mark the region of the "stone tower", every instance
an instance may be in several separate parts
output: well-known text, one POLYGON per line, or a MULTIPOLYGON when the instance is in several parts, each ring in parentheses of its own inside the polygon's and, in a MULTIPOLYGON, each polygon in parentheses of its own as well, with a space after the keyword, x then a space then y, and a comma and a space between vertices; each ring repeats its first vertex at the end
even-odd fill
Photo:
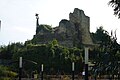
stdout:
POLYGON ((93 43, 92 39, 90 35, 90 30, 89 32, 90 28, 90 18, 89 17, 85 15, 83 10, 79 10, 78 8, 75 8, 73 13, 71 13, 69 14, 70 22, 72 22, 73 23, 75 28, 75 32, 80 43, 83 44, 93 44, 93 43))

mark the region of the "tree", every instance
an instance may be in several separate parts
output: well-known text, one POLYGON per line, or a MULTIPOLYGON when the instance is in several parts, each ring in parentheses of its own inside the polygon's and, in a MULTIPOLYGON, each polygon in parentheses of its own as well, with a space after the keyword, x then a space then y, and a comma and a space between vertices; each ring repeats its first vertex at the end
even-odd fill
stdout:
POLYGON ((23 48, 23 44, 18 42, 16 43, 12 43, 7 46, 1 46, 0 49, 0 59, 8 59, 8 60, 12 59, 13 54, 17 52, 17 50, 20 50, 18 49, 23 48))
POLYGON ((97 55, 94 55, 92 60, 95 62, 96 62, 94 69, 93 67, 93 72, 97 71, 98 74, 108 74, 110 75, 117 74, 118 70, 118 61, 120 57, 120 53, 119 52, 120 46, 117 42, 116 31, 114 35, 113 35, 112 31, 110 36, 109 34, 105 29, 104 31, 103 27, 100 27, 100 29, 99 27, 95 33, 92 33, 92 34, 94 41, 98 42, 96 41, 98 41, 100 45, 97 49, 96 47, 92 53, 97 55))
POLYGON ((12 71, 7 67, 4 66, 0 66, 0 80, 12 80, 13 77, 14 79, 17 75, 18 74, 12 71))
POLYGON ((113 8, 114 12, 114 15, 118 15, 118 18, 120 18, 120 0, 111 0, 110 2, 109 0, 109 5, 113 7, 114 9, 113 8))

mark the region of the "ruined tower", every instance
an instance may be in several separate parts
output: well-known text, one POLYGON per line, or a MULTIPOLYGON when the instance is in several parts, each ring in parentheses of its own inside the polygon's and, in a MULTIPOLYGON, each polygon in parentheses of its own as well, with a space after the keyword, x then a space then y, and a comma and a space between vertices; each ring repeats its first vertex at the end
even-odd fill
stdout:
POLYGON ((75 8, 73 13, 71 13, 69 14, 70 22, 72 22, 74 24, 77 37, 78 38, 80 43, 83 44, 93 44, 93 43, 92 39, 90 35, 90 30, 89 32, 90 28, 90 18, 89 17, 85 15, 83 10, 79 10, 78 8, 75 8))

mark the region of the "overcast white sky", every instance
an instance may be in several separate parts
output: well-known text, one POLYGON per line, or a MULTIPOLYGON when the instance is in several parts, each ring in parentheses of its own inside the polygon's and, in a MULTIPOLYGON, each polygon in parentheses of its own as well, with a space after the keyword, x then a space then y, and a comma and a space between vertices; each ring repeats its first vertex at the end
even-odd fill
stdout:
POLYGON ((8 44, 10 42, 24 42, 24 41, 32 39, 34 34, 35 34, 36 28, 36 20, 35 13, 38 13, 39 15, 39 23, 42 24, 46 24, 54 26, 52 27, 58 26, 61 19, 69 19, 69 13, 72 12, 73 12, 74 8, 78 8, 84 10, 85 14, 90 17, 90 30, 91 32, 95 32, 98 26, 103 26, 103 28, 109 32, 112 30, 115 31, 117 28, 117 33, 118 43, 120 43, 120 33, 119 35, 120 29, 120 20, 116 17, 113 14, 113 10, 109 5, 108 7, 108 3, 110 0, 72 0, 1 0, 0 3, 0 18, 1 22, 0 41, 0 45, 8 44))

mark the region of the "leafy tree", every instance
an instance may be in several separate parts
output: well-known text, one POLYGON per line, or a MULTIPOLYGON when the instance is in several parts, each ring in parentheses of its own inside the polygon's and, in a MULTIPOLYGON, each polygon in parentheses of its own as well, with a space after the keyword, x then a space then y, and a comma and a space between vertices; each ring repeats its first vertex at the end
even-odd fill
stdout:
POLYGON ((120 0, 110 0, 109 3, 109 5, 113 7, 114 8, 113 11, 114 9, 114 14, 119 16, 117 17, 120 18, 120 0))
POLYGON ((21 47, 22 49, 24 45, 23 44, 18 42, 19 43, 12 43, 7 46, 1 46, 0 49, 0 59, 10 59, 8 60, 12 59, 13 54, 17 52, 17 49, 18 51, 21 47))
POLYGON ((108 32, 103 29, 103 27, 100 27, 100 29, 99 27, 95 33, 92 33, 92 35, 95 41, 98 41, 100 45, 99 47, 94 49, 92 53, 93 53, 95 54, 93 58, 93 61, 97 63, 96 64, 94 68, 94 71, 98 70, 96 71, 100 74, 116 74, 117 69, 118 65, 119 51, 120 45, 117 43, 116 32, 114 37, 111 31, 111 37, 108 32))

